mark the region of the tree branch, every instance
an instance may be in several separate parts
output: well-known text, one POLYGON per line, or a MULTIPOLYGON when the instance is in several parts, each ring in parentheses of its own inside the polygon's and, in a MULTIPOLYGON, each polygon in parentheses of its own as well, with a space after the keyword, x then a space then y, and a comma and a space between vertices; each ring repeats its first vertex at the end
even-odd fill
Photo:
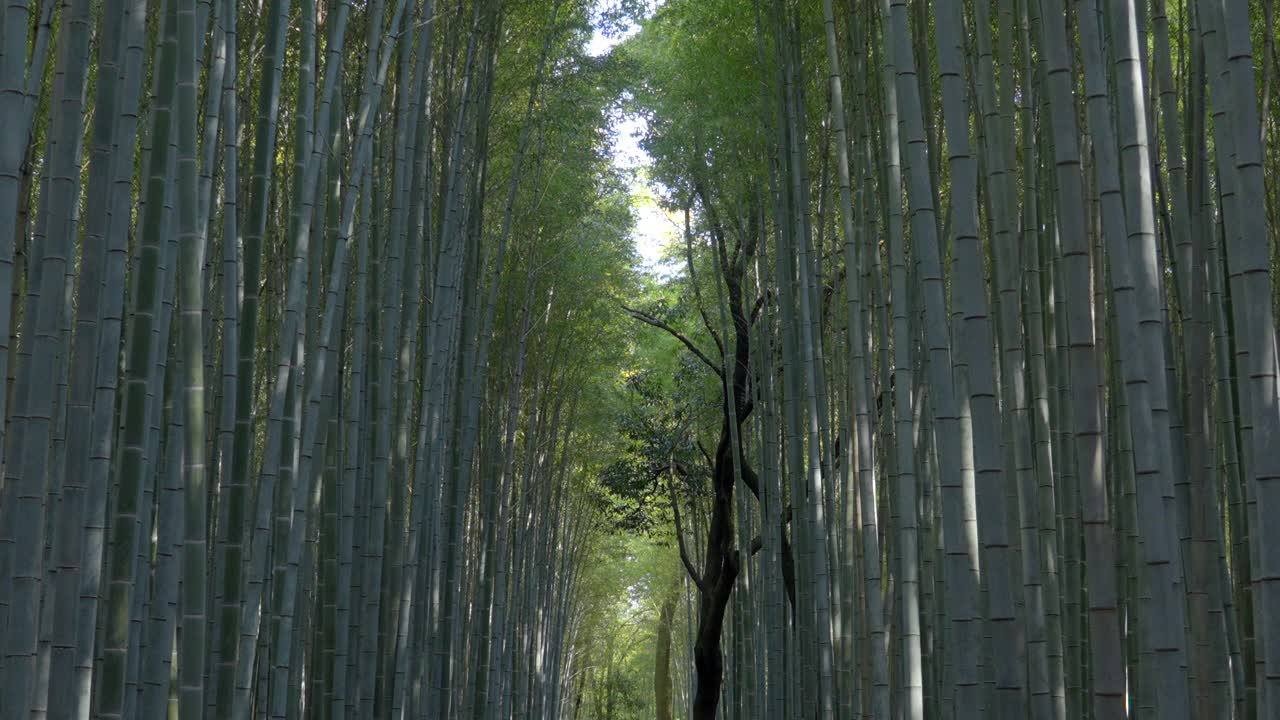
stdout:
POLYGON ((672 485, 669 480, 667 486, 669 496, 673 511, 676 532, 681 559, 688 574, 700 591, 704 593, 708 592, 707 586, 691 560, 684 540, 678 502, 672 485))
POLYGON ((768 293, 762 293, 757 299, 750 313, 750 322, 754 325, 760 314, 765 302, 768 293))
MULTIPOLYGON (((792 609, 793 617, 795 612, 795 591, 794 560, 792 556, 792 549, 784 531, 780 536, 781 544, 781 557, 783 568, 783 581, 792 609)), ((750 543, 749 554, 753 556, 763 549, 763 540, 761 535, 756 535, 750 543)), ((783 524, 785 528, 786 521, 783 524)))
POLYGON ((724 373, 722 368, 705 354, 690 340, 680 332, 663 321, 639 310, 620 304, 620 307, 635 319, 648 325, 664 330, 682 343, 699 359, 723 379, 724 373))
POLYGON ((711 321, 703 304, 697 279, 693 257, 692 234, 690 224, 690 211, 687 206, 684 210, 684 233, 686 256, 690 282, 693 292, 696 304, 705 326, 713 339, 719 351, 721 358, 725 356, 725 347, 714 325, 711 321))
POLYGON ((694 186, 707 217, 716 243, 715 251, 720 264, 723 277, 727 279, 730 277, 730 263, 726 248, 724 227, 715 208, 711 203, 708 193, 702 183, 695 181, 694 186))
POLYGON ((714 461, 710 453, 699 439, 696 444, 707 463, 709 469, 714 473, 714 461))

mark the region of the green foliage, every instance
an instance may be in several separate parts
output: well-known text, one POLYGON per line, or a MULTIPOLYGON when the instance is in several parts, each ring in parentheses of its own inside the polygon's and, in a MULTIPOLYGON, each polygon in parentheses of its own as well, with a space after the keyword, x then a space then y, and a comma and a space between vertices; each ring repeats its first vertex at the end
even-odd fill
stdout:
POLYGON ((668 522, 669 512, 666 485, 672 481, 672 475, 700 467, 696 452, 687 435, 687 408, 680 408, 675 396, 666 393, 662 379, 656 370, 637 370, 623 379, 624 404, 618 419, 618 429, 625 446, 624 452, 601 472, 601 485, 612 501, 610 509, 612 520, 619 529, 631 532, 651 532, 668 522))
MULTIPOLYGON (((662 599, 679 586, 683 573, 671 544, 637 535, 609 534, 600 537, 586 561, 579 588, 581 633, 575 652, 590 659, 586 669, 590 676, 584 686, 581 717, 617 720, 648 720, 654 716, 653 674, 655 658, 655 636, 662 599)), ((673 658, 683 658, 685 651, 683 633, 673 633, 673 658)))
POLYGON ((764 129, 760 121, 760 85, 763 79, 758 59, 753 5, 732 0, 711 0, 707 2, 667 2, 644 24, 641 32, 622 45, 622 55, 636 76, 626 108, 645 118, 649 131, 641 146, 653 157, 653 179, 670 189, 674 203, 686 202, 693 181, 711 169, 719 182, 736 176, 744 193, 763 172, 764 129))

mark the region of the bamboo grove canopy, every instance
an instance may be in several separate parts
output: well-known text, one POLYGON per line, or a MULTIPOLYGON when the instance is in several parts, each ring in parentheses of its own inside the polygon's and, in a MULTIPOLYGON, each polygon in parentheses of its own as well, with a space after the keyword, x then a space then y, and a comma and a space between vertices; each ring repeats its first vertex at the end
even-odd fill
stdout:
POLYGON ((1280 719, 1280 399, 1275 282, 1280 255, 1280 65, 1274 0, 5 0, 0 10, 0 628, 0 720, 59 719, 860 720, 1280 719), (664 229, 663 256, 643 263, 637 245, 657 242, 649 217, 664 229), (637 127, 639 165, 619 156, 637 127))

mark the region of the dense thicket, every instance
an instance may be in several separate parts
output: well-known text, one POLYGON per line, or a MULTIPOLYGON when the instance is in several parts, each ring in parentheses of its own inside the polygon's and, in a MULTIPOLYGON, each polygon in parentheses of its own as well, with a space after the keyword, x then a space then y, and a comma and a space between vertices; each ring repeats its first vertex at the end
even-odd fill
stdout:
POLYGON ((1277 67, 1272 3, 1059 0, 669 2, 620 51, 634 74, 631 109, 646 118, 655 187, 685 227, 669 258, 676 272, 627 309, 648 336, 667 335, 688 363, 654 362, 628 392, 648 409, 622 425, 631 438, 623 465, 603 479, 621 498, 613 514, 632 525, 636 502, 669 503, 654 532, 678 545, 690 584, 685 661, 697 670, 678 690, 690 718, 1267 718, 1280 716, 1276 507, 1279 434, 1274 277, 1278 214, 1277 67))
POLYGON ((569 0, 6 0, 0 19, 0 467, 0 718, 570 718, 577 719, 1280 718, 1280 374, 1274 282, 1280 222, 1280 67, 1272 0, 668 0, 664 3, 569 0), (610 124, 625 114, 643 120, 644 180, 676 228, 660 273, 636 273, 632 178, 610 161, 610 124), (596 57, 587 40, 635 22, 635 35, 596 57))
POLYGON ((596 461, 584 439, 599 423, 587 406, 619 346, 604 322, 631 281, 628 194, 605 156, 606 108, 616 93, 615 71, 583 51, 594 24, 612 21, 583 2, 433 2, 429 0, 15 0, 0 16, 0 359, 6 376, 0 517, 0 718, 547 717, 562 703, 565 650, 577 631, 574 587, 596 516, 581 488, 596 461))

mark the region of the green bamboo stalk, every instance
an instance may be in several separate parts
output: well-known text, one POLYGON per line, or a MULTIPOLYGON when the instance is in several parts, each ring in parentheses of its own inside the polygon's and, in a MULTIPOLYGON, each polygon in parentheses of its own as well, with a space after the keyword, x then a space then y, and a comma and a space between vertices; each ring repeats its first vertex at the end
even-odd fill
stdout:
MULTIPOLYGON (((1065 301, 1063 314, 1056 318, 1068 341, 1064 374, 1069 379, 1070 425, 1072 460, 1083 490, 1089 596, 1090 600, 1088 631, 1093 714, 1099 720, 1124 717, 1119 625, 1115 602, 1115 550, 1106 490, 1101 443, 1102 412, 1090 293, 1090 261, 1083 219, 1085 207, 1073 85, 1065 29, 1058 21, 1064 10, 1057 0, 1041 2, 1041 30, 1046 52, 1045 71, 1055 167, 1055 213, 1063 277, 1062 292, 1054 295, 1065 301)), ((1072 588, 1068 584, 1067 607, 1070 613, 1072 588)))

